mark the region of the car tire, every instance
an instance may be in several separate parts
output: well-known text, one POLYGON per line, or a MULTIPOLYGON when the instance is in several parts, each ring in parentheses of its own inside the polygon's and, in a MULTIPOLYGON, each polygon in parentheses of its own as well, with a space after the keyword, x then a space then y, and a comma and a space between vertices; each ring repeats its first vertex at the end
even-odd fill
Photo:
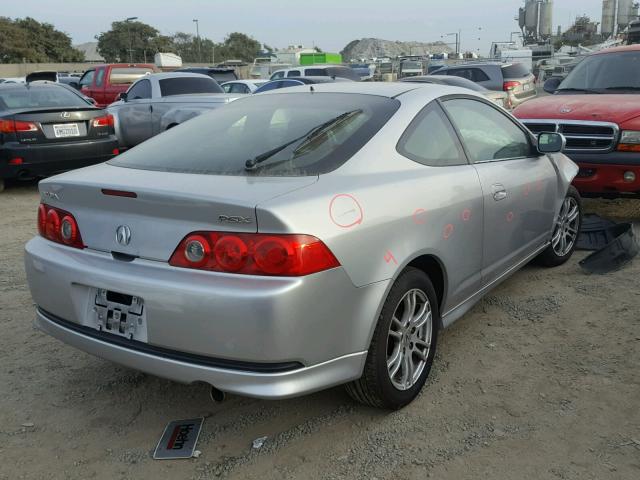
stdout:
POLYGON ((563 264, 569 260, 575 251, 582 221, 583 214, 581 197, 575 187, 570 186, 558 216, 554 224, 554 228, 550 245, 536 258, 536 263, 546 267, 555 267, 563 264), (564 248, 563 245, 563 234, 564 236, 564 248), (560 234, 560 238, 556 237, 560 234))
POLYGON ((398 409, 408 404, 418 396, 430 372, 435 354, 440 319, 437 298, 432 282, 424 272, 408 266, 399 276, 392 287, 382 308, 367 355, 362 377, 346 385, 347 392, 356 401, 374 407, 392 409, 398 409), (406 314, 409 305, 414 305, 411 315, 406 314), (425 324, 415 329, 423 319, 425 324), (423 308, 425 313, 422 317, 419 315, 423 308), (398 354, 402 358, 393 362, 398 354), (411 304, 411 295, 415 300, 411 304), (395 320, 399 314, 401 320, 395 320), (408 367, 407 359, 412 364, 408 367))

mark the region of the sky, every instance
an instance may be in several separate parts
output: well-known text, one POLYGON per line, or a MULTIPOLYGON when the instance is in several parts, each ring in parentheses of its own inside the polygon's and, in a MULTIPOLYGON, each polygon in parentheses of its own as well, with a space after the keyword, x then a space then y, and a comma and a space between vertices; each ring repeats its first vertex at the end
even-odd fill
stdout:
MULTIPOLYGON (((98 1, 76 0, 2 0, 0 15, 12 18, 30 16, 39 21, 51 23, 57 28, 69 34, 75 44, 93 41, 96 34, 109 30, 112 21, 137 16, 139 20, 155 27, 163 34, 170 34, 180 31, 195 33, 194 19, 198 19, 201 36, 210 38, 217 42, 222 41, 227 34, 237 30, 273 47, 283 48, 293 44, 301 44, 307 47, 317 46, 328 52, 338 52, 351 40, 368 37, 392 40, 429 42, 434 41, 455 42, 455 36, 442 37, 448 33, 461 31, 462 49, 488 53, 492 41, 508 41, 510 33, 519 30, 514 18, 524 0, 390 0, 384 2, 377 0, 325 0, 317 1, 295 0, 224 0, 116 0, 98 1)), ((567 29, 577 15, 586 14, 599 23, 601 15, 601 0, 554 0, 554 33, 558 24, 567 29)))

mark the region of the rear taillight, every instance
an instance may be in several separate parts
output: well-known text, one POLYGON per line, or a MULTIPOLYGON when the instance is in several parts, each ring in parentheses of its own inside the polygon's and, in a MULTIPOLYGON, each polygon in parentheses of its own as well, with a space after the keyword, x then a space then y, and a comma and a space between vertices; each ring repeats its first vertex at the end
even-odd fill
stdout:
POLYGON ((277 276, 304 276, 340 266, 339 262, 323 242, 313 236, 293 234, 280 235, 212 232, 194 232, 183 239, 173 254, 169 262, 171 266, 248 275, 277 276))
POLYGON ((109 114, 107 114, 107 115, 99 117, 93 119, 92 124, 93 128, 108 127, 113 127, 114 125, 114 119, 113 115, 109 114))
POLYGON ((25 132, 38 131, 38 127, 35 123, 22 121, 6 120, 0 120, 0 133, 10 133, 25 132))
POLYGON ((517 81, 505 81, 503 84, 503 91, 507 92, 516 88, 522 85, 521 82, 517 81))
POLYGON ((40 235, 49 240, 76 248, 84 249, 84 246, 76 220, 69 212, 44 204, 40 204, 38 208, 38 230, 40 235))

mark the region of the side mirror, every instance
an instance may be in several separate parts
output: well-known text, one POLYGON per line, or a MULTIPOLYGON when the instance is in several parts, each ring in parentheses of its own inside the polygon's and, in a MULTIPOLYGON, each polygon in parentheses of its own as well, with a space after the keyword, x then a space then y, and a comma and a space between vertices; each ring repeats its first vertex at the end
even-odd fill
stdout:
POLYGON ((559 77, 552 77, 545 81, 545 82, 543 86, 544 91, 550 94, 551 94, 555 93, 561 83, 562 83, 563 79, 559 77))
POLYGON ((538 143, 537 147, 539 152, 543 154, 555 153, 559 153, 563 151, 566 145, 566 138, 562 134, 556 133, 547 132, 543 132, 538 135, 538 143))
POLYGON ((78 82, 72 81, 70 83, 69 81, 69 86, 70 86, 77 90, 80 90, 80 86, 78 82))
POLYGON ((116 100, 122 100, 123 102, 127 102, 128 97, 127 92, 121 92, 121 93, 117 95, 116 100))

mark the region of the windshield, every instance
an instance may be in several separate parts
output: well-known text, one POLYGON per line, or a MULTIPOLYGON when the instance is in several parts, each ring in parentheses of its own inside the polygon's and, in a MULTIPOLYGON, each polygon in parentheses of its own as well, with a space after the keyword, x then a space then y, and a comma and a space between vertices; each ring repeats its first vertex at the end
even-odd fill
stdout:
POLYGON ((591 55, 576 65, 559 87, 559 91, 566 90, 592 90, 603 91, 612 90, 618 93, 640 89, 640 51, 632 51, 628 52, 622 52, 591 55))
POLYGON ((205 114, 150 140, 109 162, 114 165, 141 169, 174 172, 242 176, 301 176, 316 175, 334 170, 344 163, 369 141, 396 111, 400 104, 398 100, 372 95, 329 93, 295 93, 250 96, 205 114), (303 143, 295 143, 317 127, 343 115, 341 122, 333 122, 303 143), (256 169, 247 169, 247 161, 272 152, 278 150, 256 169), (176 144, 188 145, 187 151, 175 151, 176 144))
POLYGON ((89 105, 81 97, 61 86, 36 86, 32 85, 19 88, 6 88, 0 89, 0 109, 19 109, 52 108, 87 108, 89 105))

